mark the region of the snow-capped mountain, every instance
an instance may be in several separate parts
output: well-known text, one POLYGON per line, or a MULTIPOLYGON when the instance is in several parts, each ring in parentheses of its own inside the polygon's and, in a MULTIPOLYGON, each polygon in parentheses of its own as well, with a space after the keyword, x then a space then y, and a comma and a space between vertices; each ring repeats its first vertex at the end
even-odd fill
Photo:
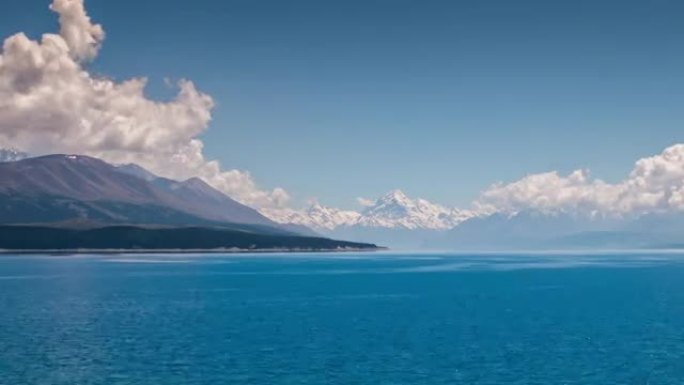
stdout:
POLYGON ((395 228, 444 230, 452 228, 460 223, 473 216, 472 212, 453 208, 448 208, 419 198, 414 200, 410 199, 401 190, 394 190, 379 198, 375 203, 364 210, 357 222, 358 225, 369 227, 395 228))
POLYGON ((411 199, 398 189, 384 195, 360 212, 326 207, 314 202, 307 210, 300 211, 288 209, 273 210, 265 209, 262 213, 279 223, 293 223, 303 225, 320 230, 334 230, 341 227, 350 227, 354 226, 370 228, 400 229, 415 230, 447 230, 474 216, 471 211, 449 208, 421 199, 411 199))
POLYGON ((411 199, 399 190, 393 190, 371 203, 360 211, 344 210, 328 207, 315 203, 305 210, 279 209, 262 210, 262 214, 277 222, 303 225, 313 229, 319 233, 333 238, 357 240, 372 240, 377 244, 394 248, 420 248, 466 220, 477 216, 475 212, 442 206, 423 199, 411 199))
POLYGON ((323 206, 318 203, 313 203, 307 210, 279 209, 262 209, 261 213, 279 223, 303 225, 318 230, 333 230, 338 227, 355 225, 361 216, 359 212, 348 210, 342 210, 323 206))
POLYGON ((23 152, 14 149, 10 149, 0 148, 0 162, 12 162, 24 159, 29 157, 29 155, 23 152))

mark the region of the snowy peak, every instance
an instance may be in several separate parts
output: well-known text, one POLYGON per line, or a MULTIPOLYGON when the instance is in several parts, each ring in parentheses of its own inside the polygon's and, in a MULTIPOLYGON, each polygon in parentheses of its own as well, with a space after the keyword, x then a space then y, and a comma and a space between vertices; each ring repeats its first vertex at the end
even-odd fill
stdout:
POLYGON ((394 218, 400 218, 410 214, 411 209, 415 206, 415 203, 410 199, 400 190, 394 190, 377 199, 373 205, 367 207, 363 212, 364 216, 374 217, 378 215, 387 216, 394 218))
POLYGON ((393 190, 382 196, 361 212, 333 208, 324 206, 316 202, 307 209, 302 211, 287 209, 277 209, 263 210, 262 213, 274 220, 281 223, 291 223, 303 225, 322 230, 333 230, 340 227, 358 226, 363 227, 397 229, 419 229, 442 230, 449 229, 474 216, 472 212, 453 208, 449 208, 421 199, 411 199, 400 190, 393 190))
POLYGON ((406 196, 401 190, 396 189, 391 191, 387 193, 381 197, 375 202, 378 204, 392 204, 405 205, 411 203, 411 199, 406 196))
POLYGON ((347 226, 352 225, 357 222, 361 215, 355 211, 349 211, 323 206, 318 203, 314 203, 307 211, 307 216, 312 219, 317 226, 328 229, 333 229, 340 226, 347 226))
POLYGON ((442 206, 420 198, 414 200, 409 198, 401 190, 395 190, 386 194, 377 200, 375 204, 365 209, 359 224, 370 227, 402 228, 411 229, 431 229, 438 230, 449 229, 473 215, 470 212, 442 206))
POLYGON ((279 223, 301 225, 320 230, 333 230, 338 227, 345 226, 350 226, 355 225, 362 214, 355 211, 349 211, 323 206, 318 203, 313 203, 308 209, 301 211, 289 209, 262 209, 261 213, 273 220, 279 223))

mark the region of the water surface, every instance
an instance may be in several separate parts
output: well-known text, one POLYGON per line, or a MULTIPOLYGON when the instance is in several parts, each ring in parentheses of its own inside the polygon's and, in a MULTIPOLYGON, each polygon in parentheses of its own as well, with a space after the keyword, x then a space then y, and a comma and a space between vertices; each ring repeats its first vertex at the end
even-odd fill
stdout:
POLYGON ((475 254, 471 255, 382 253, 245 255, 160 255, 0 256, 0 384, 503 384, 684 384, 684 255, 673 252, 634 252, 581 254, 475 254))

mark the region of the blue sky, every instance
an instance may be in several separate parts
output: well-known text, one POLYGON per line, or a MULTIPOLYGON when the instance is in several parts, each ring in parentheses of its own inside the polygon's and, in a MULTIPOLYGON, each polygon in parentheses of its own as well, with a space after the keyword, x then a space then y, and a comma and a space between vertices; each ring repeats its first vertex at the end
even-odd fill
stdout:
MULTIPOLYGON (((108 31, 103 51, 91 67, 93 72, 124 79, 136 76, 150 77, 150 95, 162 99, 172 96, 163 79, 189 78, 218 102, 210 130, 203 136, 208 157, 219 159, 226 166, 248 170, 263 187, 283 186, 300 201, 313 196, 330 205, 351 207, 356 197, 374 197, 394 188, 444 204, 465 206, 492 182, 514 180, 533 172, 589 168, 594 174, 610 181, 622 179, 637 158, 660 152, 665 146, 682 141, 684 122, 684 22, 684 3, 675 1, 478 1, 221 1, 85 0, 90 15, 108 31)), ((3 37, 22 30, 35 37, 58 27, 47 0, 30 0, 2 5, 0 32, 3 37)))

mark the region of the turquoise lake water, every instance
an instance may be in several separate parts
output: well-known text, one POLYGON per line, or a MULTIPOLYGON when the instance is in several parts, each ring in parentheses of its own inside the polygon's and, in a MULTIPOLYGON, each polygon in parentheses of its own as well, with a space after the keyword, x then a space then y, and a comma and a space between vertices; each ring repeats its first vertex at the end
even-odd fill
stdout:
POLYGON ((684 254, 636 252, 621 254, 486 254, 472 255, 384 253, 356 254, 46 256, 0 256, 0 384, 514 384, 684 384, 684 254))

